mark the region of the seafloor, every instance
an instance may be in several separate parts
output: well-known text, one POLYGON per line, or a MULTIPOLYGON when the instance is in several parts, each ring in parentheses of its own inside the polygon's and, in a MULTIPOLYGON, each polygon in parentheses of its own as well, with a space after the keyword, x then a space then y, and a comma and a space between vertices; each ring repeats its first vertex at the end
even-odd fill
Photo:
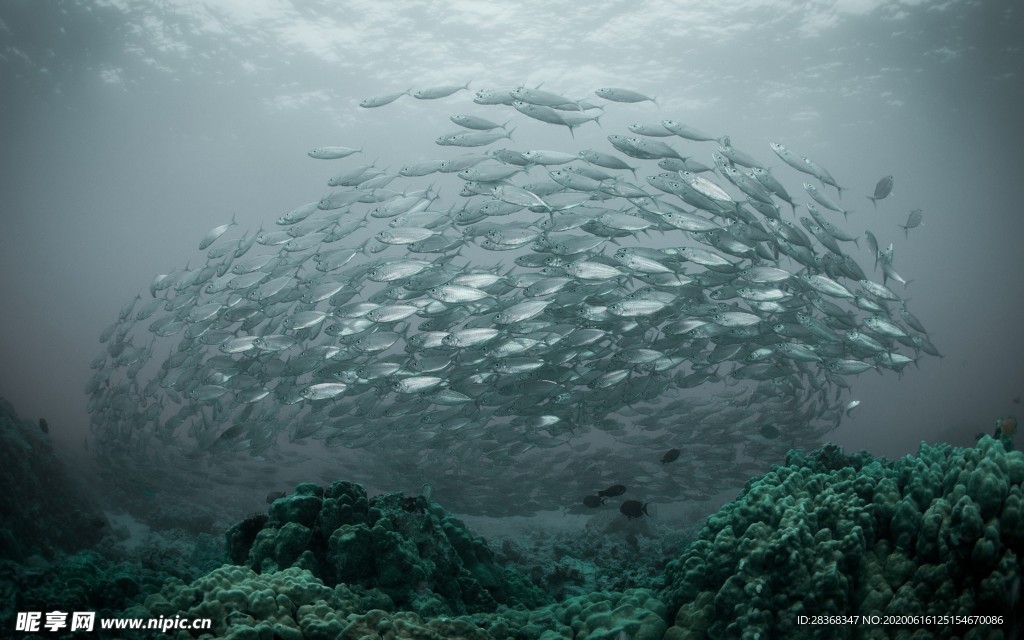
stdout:
POLYGON ((211 619, 213 629, 202 631, 74 633, 42 630, 24 637, 315 639, 463 638, 477 640, 519 639, 848 638, 1019 638, 1022 631, 1021 556, 1024 551, 1024 453, 1006 450, 1009 442, 984 436, 974 448, 922 444, 918 454, 891 461, 827 446, 810 453, 791 451, 784 464, 748 481, 742 493, 691 532, 646 525, 654 516, 556 535, 542 533, 488 542, 427 496, 369 495, 360 485, 340 480, 326 487, 306 483, 218 535, 201 532, 210 525, 197 515, 165 527, 115 518, 81 490, 54 454, 48 434, 0 402, 0 513, 4 514, 0 534, 0 637, 18 637, 17 612, 95 611, 98 618, 211 619), (150 532, 132 545, 133 528, 150 532))

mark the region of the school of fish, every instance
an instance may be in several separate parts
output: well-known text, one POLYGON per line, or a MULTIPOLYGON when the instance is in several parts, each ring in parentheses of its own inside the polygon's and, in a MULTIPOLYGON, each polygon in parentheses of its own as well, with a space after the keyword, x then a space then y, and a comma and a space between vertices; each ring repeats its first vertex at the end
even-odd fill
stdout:
MULTIPOLYGON (((177 478, 187 469, 187 484, 247 482, 267 490, 243 471, 301 463, 314 451, 336 453, 347 461, 336 476, 391 490, 428 484, 449 510, 464 514, 525 515, 556 507, 586 512, 604 501, 587 495, 612 482, 625 482, 638 505, 706 499, 779 461, 789 447, 815 447, 860 401, 846 399, 853 377, 868 371, 900 373, 924 355, 941 355, 894 285, 908 283, 894 268, 894 246, 882 250, 874 234, 845 229, 857 219, 841 202, 843 188, 823 166, 773 141, 769 150, 787 165, 770 171, 762 156, 732 147, 731 140, 667 118, 630 126, 602 148, 579 148, 574 139, 579 127, 597 128, 604 108, 655 100, 634 91, 603 87, 594 98, 572 99, 547 90, 514 87, 476 90, 473 102, 493 110, 495 117, 451 115, 457 131, 437 137, 438 160, 392 167, 348 164, 358 148, 324 145, 308 152, 332 170, 327 194, 279 216, 275 228, 229 235, 235 221, 214 228, 198 242, 204 259, 153 278, 148 292, 129 301, 99 338, 103 346, 86 389, 97 456, 109 473, 120 478, 177 478), (516 128, 548 127, 568 144, 567 150, 512 149, 516 128), (430 188, 411 188, 422 177, 430 188)), ((377 109, 407 95, 420 101, 446 98, 470 88, 453 85, 367 98, 359 106, 377 109)), ((894 181, 887 175, 869 198, 875 203, 889 194, 894 181)), ((920 224, 919 211, 903 227, 920 224)))

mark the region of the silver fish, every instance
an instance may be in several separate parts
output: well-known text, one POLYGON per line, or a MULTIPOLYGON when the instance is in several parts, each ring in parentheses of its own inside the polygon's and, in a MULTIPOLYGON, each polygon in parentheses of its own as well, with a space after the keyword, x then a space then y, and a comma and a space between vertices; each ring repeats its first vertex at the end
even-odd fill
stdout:
POLYGON ((449 119, 454 123, 460 126, 471 129, 483 131, 487 131, 499 128, 503 128, 509 123, 499 124, 478 116, 466 115, 452 115, 449 119))
POLYGON ((219 238, 232 226, 236 225, 235 215, 232 213, 232 219, 230 223, 218 226, 206 234, 199 243, 199 249, 203 250, 210 246, 215 241, 219 238))
POLYGON ((357 149, 348 147, 338 146, 325 146, 315 148, 309 151, 308 155, 313 158, 320 159, 341 159, 362 151, 362 148, 357 149))
POLYGON ((435 141, 437 145, 448 146, 471 147, 485 146, 502 139, 510 139, 515 128, 502 132, 484 131, 454 134, 440 137, 435 141))
POLYGON ((519 101, 533 105, 548 107, 573 108, 577 110, 581 110, 575 101, 555 93, 538 89, 532 89, 525 87, 517 87, 509 92, 512 98, 519 101))
POLYGON ((662 120, 661 125, 667 130, 680 137, 694 141, 713 141, 720 142, 722 138, 707 134, 698 129, 673 120, 662 120))
MULTIPOLYGON (((570 503, 594 486, 609 486, 604 469, 624 469, 651 500, 700 499, 747 480, 758 462, 781 458, 788 447, 815 448, 849 411, 844 401, 856 374, 872 369, 888 375, 939 351, 887 281, 899 280, 891 247, 882 252, 867 231, 869 249, 883 268, 882 285, 870 280, 842 243, 858 239, 825 220, 824 204, 808 189, 811 219, 783 220, 773 198, 794 204, 786 189, 799 184, 792 171, 770 174, 723 136, 719 139, 669 120, 612 133, 603 149, 504 149, 423 160, 365 165, 331 175, 327 195, 275 217, 279 226, 211 240, 191 262, 150 281, 151 302, 139 309, 132 298, 105 329, 86 392, 99 457, 127 483, 198 469, 213 481, 238 481, 240 464, 301 465, 302 447, 352 449, 349 477, 378 486, 431 484, 447 505, 472 515, 524 515, 570 503), (664 450, 668 433, 697 464, 682 484, 642 461, 650 450, 664 450), (720 143, 704 165, 682 151, 696 140, 720 143), (587 435, 598 430, 617 444, 598 448, 587 435), (506 482, 495 467, 517 470, 506 482), (688 141, 665 145, 669 132, 688 141), (736 190, 707 173, 716 169, 736 190)), ((444 146, 481 146, 512 135, 513 125, 534 119, 571 130, 598 119, 594 104, 537 87, 477 90, 474 101, 499 115, 451 117, 462 130, 441 136, 444 146)), ((773 150, 789 166, 832 185, 827 171, 774 144, 773 150)), ((462 87, 434 87, 405 107, 421 111, 443 94, 468 102, 462 87)), ((409 92, 369 99, 366 107, 379 107, 409 92)), ((617 93, 602 108, 612 113, 629 94, 617 93)), ((434 122, 433 113, 416 113, 417 122, 434 122)))
POLYGON ((601 88, 594 91, 596 95, 607 100, 618 102, 633 103, 647 101, 657 103, 656 99, 632 90, 619 88, 601 88))
POLYGON ((469 89, 469 83, 462 85, 450 85, 434 87, 415 91, 412 95, 415 98, 421 100, 430 100, 442 98, 450 96, 460 91, 469 89))
POLYGON ((362 99, 359 103, 359 106, 365 108, 375 108, 387 105, 393 102, 404 95, 409 95, 409 90, 406 91, 362 99))
POLYGON ((843 214, 845 219, 851 211, 844 209, 832 200, 813 185, 807 183, 803 183, 803 187, 814 200, 826 208, 843 214))

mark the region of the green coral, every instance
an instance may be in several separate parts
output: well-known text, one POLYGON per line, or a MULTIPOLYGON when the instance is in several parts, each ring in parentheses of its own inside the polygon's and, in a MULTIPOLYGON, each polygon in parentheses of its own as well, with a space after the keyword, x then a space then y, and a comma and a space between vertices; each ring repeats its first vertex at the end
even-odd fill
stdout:
POLYGON ((82 551, 63 558, 53 564, 39 563, 38 567, 29 568, 0 560, 0 583, 11 582, 11 598, 0 611, 0 622, 5 630, 12 628, 16 611, 88 610, 107 612, 120 610, 146 587, 153 587, 151 576, 140 572, 138 567, 125 562, 113 563, 92 551, 82 551))
MULTIPOLYGON (((150 618, 180 616, 187 619, 208 618, 212 621, 212 628, 196 637, 234 639, 276 637, 287 639, 314 638, 334 638, 344 627, 342 621, 347 612, 362 612, 378 607, 392 608, 392 602, 382 593, 339 585, 333 588, 326 586, 305 569, 293 568, 261 574, 244 567, 225 565, 187 585, 176 579, 169 580, 160 591, 147 597, 142 604, 127 610, 124 616, 150 618)), ((181 631, 178 637, 189 638, 188 632, 181 631)))
MULTIPOLYGON (((591 590, 552 602, 523 576, 501 564, 488 544, 435 503, 391 493, 370 499, 359 485, 339 482, 326 488, 301 484, 293 495, 273 503, 267 516, 247 519, 228 532, 228 550, 248 566, 224 566, 188 584, 174 579, 124 615, 136 617, 210 617, 215 627, 198 638, 280 638, 530 640, 676 640, 719 637, 760 638, 902 637, 1006 638, 1019 622, 1021 577, 1024 573, 1024 452, 1006 451, 998 441, 984 437, 974 449, 922 445, 917 455, 891 462, 831 447, 809 454, 791 451, 786 463, 749 482, 739 498, 710 517, 697 538, 669 565, 653 589, 591 590), (956 628, 859 626, 846 628, 800 624, 800 615, 1003 615, 1003 627, 956 628)), ((592 568, 563 543, 554 543, 543 565, 579 582, 592 568)), ((502 547, 504 558, 527 552, 509 543, 502 547)))
POLYGON ((231 559, 262 573, 293 567, 306 569, 329 585, 346 584, 381 590, 401 608, 409 608, 423 616, 446 615, 495 610, 500 604, 534 606, 549 602, 544 594, 516 572, 499 564, 485 540, 472 535, 465 524, 424 498, 389 494, 368 498, 362 486, 339 481, 326 488, 300 483, 292 495, 274 501, 266 518, 251 518, 231 528, 226 535, 231 559))
POLYGON ((130 617, 210 618, 214 628, 196 634, 197 638, 353 638, 463 638, 471 640, 611 639, 656 640, 668 627, 668 609, 652 589, 594 592, 553 603, 523 577, 500 564, 485 540, 472 534, 464 523, 424 499, 391 494, 368 499, 359 485, 337 483, 323 490, 313 485, 300 485, 295 494, 272 505, 268 518, 251 518, 233 527, 226 537, 233 554, 243 555, 248 566, 225 565, 188 584, 175 578, 123 615, 130 617))
POLYGON ((973 449, 922 445, 917 455, 892 462, 871 459, 865 452, 847 456, 834 446, 809 455, 791 451, 786 464, 748 483, 742 496, 709 518, 698 539, 667 568, 661 597, 670 604, 676 624, 665 634, 666 639, 725 637, 830 637, 829 630, 798 625, 799 615, 921 615, 1002 614, 1007 632, 1013 620, 1012 594, 1019 593, 1024 535, 1021 482, 1024 478, 1024 454, 1006 451, 998 441, 986 437, 973 449))
POLYGON ((395 611, 393 602, 380 591, 340 585, 330 588, 306 570, 295 567, 261 574, 245 567, 225 565, 187 585, 178 579, 168 581, 159 593, 148 596, 144 602, 124 612, 125 617, 210 618, 212 627, 193 636, 181 630, 176 637, 183 638, 246 640, 260 638, 323 640, 346 639, 427 639, 504 640, 511 637, 526 640, 618 640, 623 633, 632 640, 657 640, 665 633, 667 608, 652 590, 634 589, 623 592, 599 592, 530 610, 504 609, 495 613, 454 616, 422 614, 410 611, 395 611))

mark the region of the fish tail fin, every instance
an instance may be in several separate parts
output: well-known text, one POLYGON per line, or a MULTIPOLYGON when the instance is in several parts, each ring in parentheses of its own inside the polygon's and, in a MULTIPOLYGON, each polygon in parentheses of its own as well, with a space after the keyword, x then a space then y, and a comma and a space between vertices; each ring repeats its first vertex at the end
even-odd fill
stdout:
POLYGON ((511 127, 513 128, 507 130, 506 135, 502 137, 508 138, 510 141, 512 138, 512 134, 516 129, 518 127, 511 127))
POLYGON ((853 241, 859 250, 859 236, 853 239, 853 241))
POLYGON ((871 196, 866 196, 868 199, 872 201, 875 210, 877 210, 877 200, 875 197, 871 196))
POLYGON ((566 124, 567 127, 573 140, 575 139, 574 132, 574 125, 572 125, 566 124))

